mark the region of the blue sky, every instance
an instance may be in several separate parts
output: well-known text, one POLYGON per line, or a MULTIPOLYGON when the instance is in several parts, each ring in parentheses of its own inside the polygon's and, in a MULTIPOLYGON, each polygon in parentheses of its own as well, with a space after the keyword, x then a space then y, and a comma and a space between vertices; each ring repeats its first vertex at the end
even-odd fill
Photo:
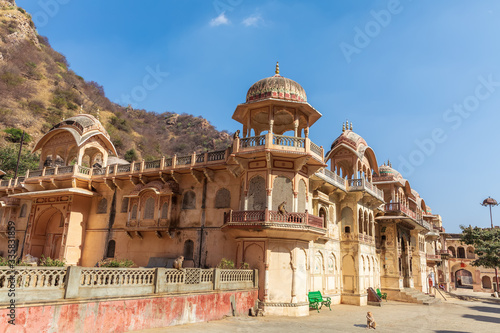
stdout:
MULTIPOLYGON (((489 210, 479 205, 488 195, 500 200, 498 175, 500 130, 500 1, 431 0, 351 1, 284 1, 216 0, 212 1, 42 0, 17 0, 17 4, 31 13, 41 35, 48 36, 53 47, 67 56, 73 70, 86 79, 96 81, 104 86, 106 94, 111 100, 124 103, 123 96, 139 90, 148 71, 157 70, 163 73, 156 87, 132 100, 134 106, 157 112, 169 111, 203 116, 219 129, 233 132, 241 126, 230 118, 237 104, 244 102, 247 89, 259 79, 273 75, 275 62, 279 60, 281 74, 300 83, 306 91, 309 103, 324 115, 311 129, 311 140, 328 148, 341 131, 342 121, 353 121, 354 131, 361 135, 375 151, 379 164, 390 159, 394 168, 398 168, 436 213, 442 214, 447 231, 459 232, 459 224, 489 226, 489 210)), ((500 225, 500 208, 494 208, 494 223, 500 225)))

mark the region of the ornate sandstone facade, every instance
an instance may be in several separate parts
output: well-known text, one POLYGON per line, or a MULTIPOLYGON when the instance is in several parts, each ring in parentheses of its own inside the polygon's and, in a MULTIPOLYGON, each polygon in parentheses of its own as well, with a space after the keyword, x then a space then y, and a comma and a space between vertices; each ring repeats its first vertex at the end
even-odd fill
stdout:
POLYGON ((304 89, 297 83, 280 75, 277 67, 276 75, 259 81, 250 88, 245 102, 237 106, 232 118, 242 124, 241 135, 236 135, 232 146, 221 150, 129 164, 112 156, 116 152, 103 126, 92 116, 84 114, 62 121, 41 138, 34 150, 41 151, 40 169, 29 171, 27 176, 0 182, 0 232, 4 236, 0 242, 0 251, 7 254, 6 223, 10 220, 16 221, 18 253, 64 259, 69 265, 94 266, 97 261, 110 257, 131 259, 139 266, 153 265, 166 259, 184 255, 187 267, 215 267, 223 257, 233 260, 238 266, 244 262, 259 270, 259 297, 268 314, 308 315, 307 292, 317 290, 331 297, 334 303, 367 305, 367 288, 380 288, 396 300, 406 287, 427 291, 427 279, 439 258, 439 250, 435 244, 442 226, 440 217, 431 213, 425 202, 401 175, 388 165, 379 166, 374 151, 365 140, 346 126, 327 152, 309 138, 310 129, 322 115, 308 103, 304 89))

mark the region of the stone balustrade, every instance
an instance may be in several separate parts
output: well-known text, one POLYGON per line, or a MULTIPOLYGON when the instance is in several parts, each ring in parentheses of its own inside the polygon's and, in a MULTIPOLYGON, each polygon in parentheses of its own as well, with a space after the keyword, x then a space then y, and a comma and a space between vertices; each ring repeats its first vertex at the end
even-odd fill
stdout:
POLYGON ((290 136, 269 133, 264 135, 242 138, 237 138, 235 141, 236 153, 240 151, 246 151, 268 149, 298 153, 310 154, 319 161, 323 162, 324 154, 324 148, 313 143, 309 138, 290 136))
POLYGON ((384 196, 383 191, 379 189, 374 185, 367 180, 363 178, 359 179, 348 179, 347 181, 347 185, 348 191, 365 191, 369 193, 374 197, 378 199, 383 202, 384 202, 384 196))
POLYGON ((118 165, 116 164, 101 168, 96 167, 90 168, 80 165, 48 167, 37 170, 28 170, 26 177, 19 177, 15 179, 4 180, 0 181, 0 188, 10 188, 19 187, 27 179, 53 178, 63 175, 75 176, 87 179, 94 177, 106 177, 110 175, 114 176, 128 174, 140 174, 151 171, 153 172, 160 171, 171 171, 175 169, 188 168, 195 166, 202 167, 220 163, 222 161, 226 161, 230 153, 230 149, 221 150, 183 156, 175 156, 171 158, 163 158, 159 160, 135 162, 125 165, 118 165))
POLYGON ((252 223, 268 223, 273 224, 277 223, 285 225, 288 224, 297 224, 324 229, 324 218, 307 213, 300 213, 294 212, 282 214, 278 211, 273 211, 267 209, 259 211, 229 211, 229 213, 225 214, 225 224, 252 223))
POLYGON ((333 185, 345 191, 347 190, 346 181, 346 180, 339 176, 335 173, 325 168, 322 168, 315 173, 315 175, 333 185))
POLYGON ((0 267, 0 304, 7 304, 11 301, 7 294, 11 286, 8 279, 14 274, 15 303, 26 303, 72 299, 107 298, 137 296, 144 296, 161 293, 180 293, 219 290, 237 290, 258 288, 258 270, 230 269, 212 269, 186 268, 181 270, 162 268, 104 268, 71 266, 67 267, 16 267, 13 271, 6 267, 0 267))

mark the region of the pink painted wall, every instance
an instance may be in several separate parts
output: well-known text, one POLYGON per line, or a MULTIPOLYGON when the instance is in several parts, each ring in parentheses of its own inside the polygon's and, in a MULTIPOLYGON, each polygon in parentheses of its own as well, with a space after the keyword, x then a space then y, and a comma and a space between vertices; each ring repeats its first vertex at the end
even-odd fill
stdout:
POLYGON ((130 300, 112 300, 88 303, 23 307, 16 309, 16 326, 8 325, 8 309, 0 309, 0 332, 97 332, 101 333, 110 332, 126 332, 132 330, 155 328, 198 322, 222 319, 225 315, 231 315, 231 306, 230 299, 233 294, 236 304, 236 314, 246 315, 257 299, 257 289, 248 291, 226 292, 203 294, 134 299, 130 300))

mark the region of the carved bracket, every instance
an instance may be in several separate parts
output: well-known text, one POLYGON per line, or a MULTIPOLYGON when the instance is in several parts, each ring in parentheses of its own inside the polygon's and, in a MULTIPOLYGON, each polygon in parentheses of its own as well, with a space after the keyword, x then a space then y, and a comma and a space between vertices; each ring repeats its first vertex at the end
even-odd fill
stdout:
POLYGON ((190 169, 192 177, 193 176, 197 183, 201 184, 203 181, 205 177, 204 173, 200 171, 194 169, 190 169))

